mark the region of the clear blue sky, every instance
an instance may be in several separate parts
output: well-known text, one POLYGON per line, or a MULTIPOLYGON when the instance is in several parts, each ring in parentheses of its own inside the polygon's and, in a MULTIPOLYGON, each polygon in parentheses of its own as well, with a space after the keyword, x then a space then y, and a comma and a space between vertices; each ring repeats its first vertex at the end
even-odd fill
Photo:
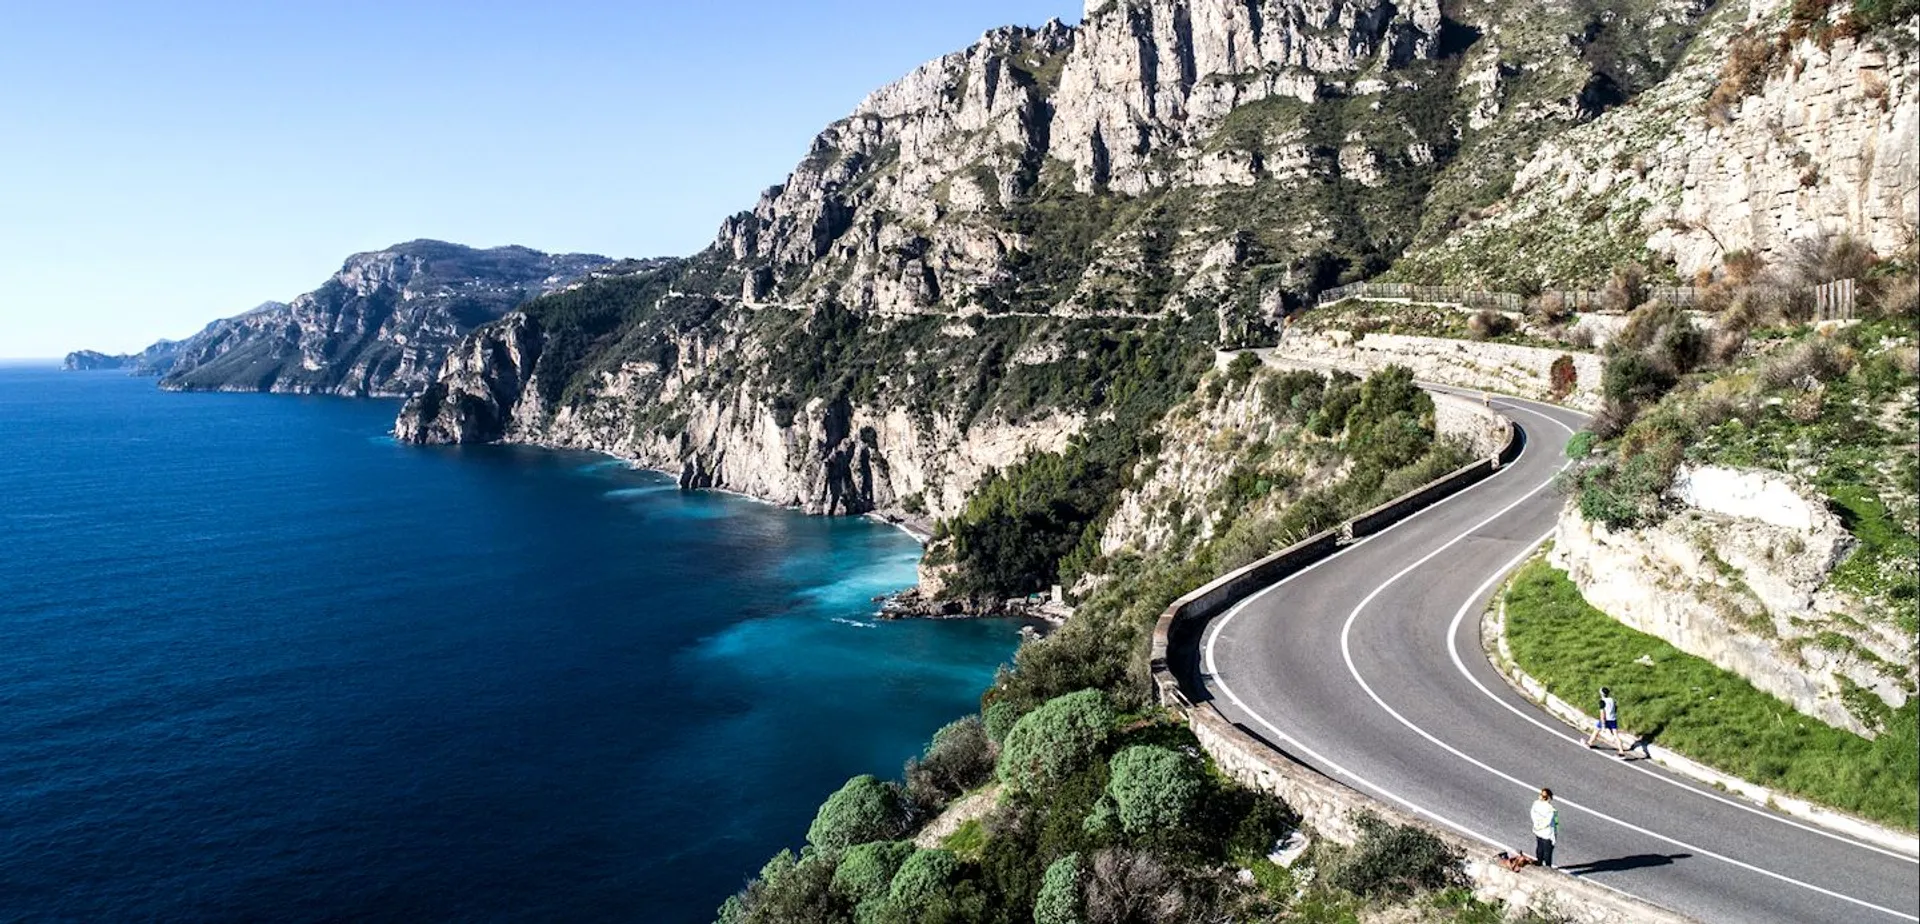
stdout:
POLYGON ((51 357, 84 347, 120 353, 193 332, 209 320, 314 289, 350 254, 424 236, 486 247, 514 242, 544 250, 643 256, 688 254, 708 244, 722 217, 751 206, 762 188, 782 181, 820 128, 849 112, 866 93, 1000 25, 1078 19, 1078 0, 974 0, 964 3, 839 0, 803 3, 529 2, 96 3, 19 1, 0 6, 0 357, 51 357))

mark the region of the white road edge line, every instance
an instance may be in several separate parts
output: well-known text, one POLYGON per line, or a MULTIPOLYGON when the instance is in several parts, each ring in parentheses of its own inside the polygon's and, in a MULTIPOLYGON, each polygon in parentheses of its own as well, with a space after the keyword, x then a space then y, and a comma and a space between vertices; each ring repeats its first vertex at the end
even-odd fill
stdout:
MULTIPOLYGON (((1365 607, 1386 588, 1426 562, 1507 512, 1503 510, 1453 539, 1376 587, 1352 612, 1342 630, 1342 652, 1351 676, 1380 708, 1404 726, 1440 748, 1496 777, 1531 791, 1537 788, 1534 784, 1523 781, 1468 755, 1417 726, 1387 704, 1363 678, 1352 658, 1350 639, 1352 627, 1365 607)), ((1563 797, 1559 803, 1611 824, 1782 882, 1909 921, 1920 921, 1918 917, 1783 875, 1612 817, 1563 797)), ((1534 542, 1485 581, 1468 597, 1468 608, 1509 571, 1531 556, 1538 545, 1551 537, 1551 533, 1534 542)), ((1512 506, 1517 505, 1550 484, 1550 480, 1512 506)))

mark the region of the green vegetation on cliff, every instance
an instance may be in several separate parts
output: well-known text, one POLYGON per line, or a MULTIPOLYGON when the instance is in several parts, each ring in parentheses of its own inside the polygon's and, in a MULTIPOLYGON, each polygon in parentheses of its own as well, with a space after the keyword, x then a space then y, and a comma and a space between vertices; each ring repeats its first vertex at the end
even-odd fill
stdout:
POLYGON ((1805 716, 1735 675, 1678 649, 1661 639, 1630 629, 1587 604, 1565 573, 1536 558, 1517 574, 1504 593, 1508 639, 1515 662, 1560 698, 1579 705, 1593 701, 1602 685, 1618 695, 1624 731, 1750 781, 1912 831, 1920 822, 1920 700, 1912 700, 1890 717, 1883 734, 1871 741, 1805 716))
MULTIPOLYGON (((943 730, 897 786, 914 828, 932 818, 969 788, 999 781, 989 810, 950 838, 933 875, 913 878, 911 907, 896 898, 914 852, 884 891, 878 883, 903 847, 862 847, 817 839, 799 855, 785 854, 720 912, 725 924, 768 922, 993 922, 1133 920, 1125 909, 1161 908, 1159 920, 1338 914, 1366 904, 1423 895, 1428 920, 1494 920, 1498 913, 1451 891, 1456 858, 1420 832, 1376 824, 1354 849, 1324 844, 1291 872, 1264 857, 1296 819, 1282 803, 1233 785, 1211 767, 1186 728, 1149 706, 1144 646, 1154 620, 1172 599, 1226 570, 1273 551, 1305 530, 1319 529, 1465 462, 1464 451, 1434 436, 1432 399, 1413 385, 1408 370, 1393 368, 1367 379, 1264 372, 1242 362, 1207 379, 1243 389, 1275 389, 1288 425, 1304 433, 1317 425, 1351 461, 1350 476, 1279 517, 1243 516, 1221 537, 1159 560, 1083 561, 1105 581, 1068 624, 1044 640, 1026 644, 983 698, 981 714, 943 730), (1255 872, 1251 886, 1221 872, 1238 867, 1255 872), (1314 511, 1302 521, 1292 510, 1314 511)), ((831 797, 814 826, 824 831, 864 830, 873 839, 890 838, 891 800, 874 796, 872 779, 862 777, 831 797)), ((1049 493, 1072 490, 1060 456, 1001 475, 996 504, 1030 503, 1042 511, 1049 493)), ((1221 388, 1201 387, 1187 401, 1218 402, 1221 388)), ((1000 526, 1016 534, 1021 522, 1001 518, 1000 526)))

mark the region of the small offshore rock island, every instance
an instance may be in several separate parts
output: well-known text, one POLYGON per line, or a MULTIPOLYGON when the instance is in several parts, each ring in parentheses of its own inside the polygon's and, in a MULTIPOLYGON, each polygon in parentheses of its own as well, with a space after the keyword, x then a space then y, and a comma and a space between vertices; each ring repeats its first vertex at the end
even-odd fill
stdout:
MULTIPOLYGON (((1574 4, 1265 0, 1090 0, 1079 23, 1000 29, 874 93, 820 135, 794 171, 688 258, 535 267, 500 316, 428 325, 433 346, 332 351, 324 339, 243 388, 409 394, 393 434, 409 444, 511 443, 601 452, 674 476, 682 489, 723 489, 825 516, 871 515, 932 526, 916 595, 929 610, 989 613, 1057 587, 1075 611, 1055 634, 1024 646, 970 715, 943 727, 895 781, 858 776, 824 801, 800 851, 781 851, 718 913, 722 922, 1333 920, 1384 907, 1422 920, 1667 920, 1704 886, 1680 865, 1670 891, 1630 898, 1551 871, 1495 868, 1485 842, 1330 784, 1296 781, 1265 733, 1224 716, 1181 624, 1219 615, 1222 580, 1312 546, 1351 547, 1425 491, 1495 472, 1522 451, 1557 453, 1554 547, 1492 589, 1485 642, 1510 685, 1577 725, 1600 685, 1636 688, 1634 709, 1691 775, 1902 851, 1920 824, 1915 652, 1920 480, 1911 431, 1920 397, 1920 9, 1908 0, 1601 0, 1574 4), (1493 411, 1505 399, 1539 413, 1524 440, 1493 411)), ((295 311, 278 343, 299 341, 397 290, 371 283, 295 311)), ((1710 920, 1746 920, 1755 909, 1723 894, 1697 904, 1710 920)), ((1911 898, 1873 866, 1879 912, 1911 898)), ((1783 900, 1759 909, 1781 920, 1831 913, 1783 900)), ((1613 874, 1695 858, 1644 852, 1613 874)))

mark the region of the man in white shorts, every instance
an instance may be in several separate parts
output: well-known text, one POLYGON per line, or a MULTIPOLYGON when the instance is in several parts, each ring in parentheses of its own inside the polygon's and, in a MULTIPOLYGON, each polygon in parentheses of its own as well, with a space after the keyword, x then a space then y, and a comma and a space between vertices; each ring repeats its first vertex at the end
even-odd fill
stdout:
POLYGON ((1617 705, 1608 688, 1603 686, 1600 690, 1601 698, 1600 716, 1596 721, 1595 727, 1585 743, 1589 748, 1593 747, 1596 740, 1604 732, 1613 738, 1618 758, 1626 759, 1628 755, 1625 745, 1625 737, 1619 731, 1617 705))

